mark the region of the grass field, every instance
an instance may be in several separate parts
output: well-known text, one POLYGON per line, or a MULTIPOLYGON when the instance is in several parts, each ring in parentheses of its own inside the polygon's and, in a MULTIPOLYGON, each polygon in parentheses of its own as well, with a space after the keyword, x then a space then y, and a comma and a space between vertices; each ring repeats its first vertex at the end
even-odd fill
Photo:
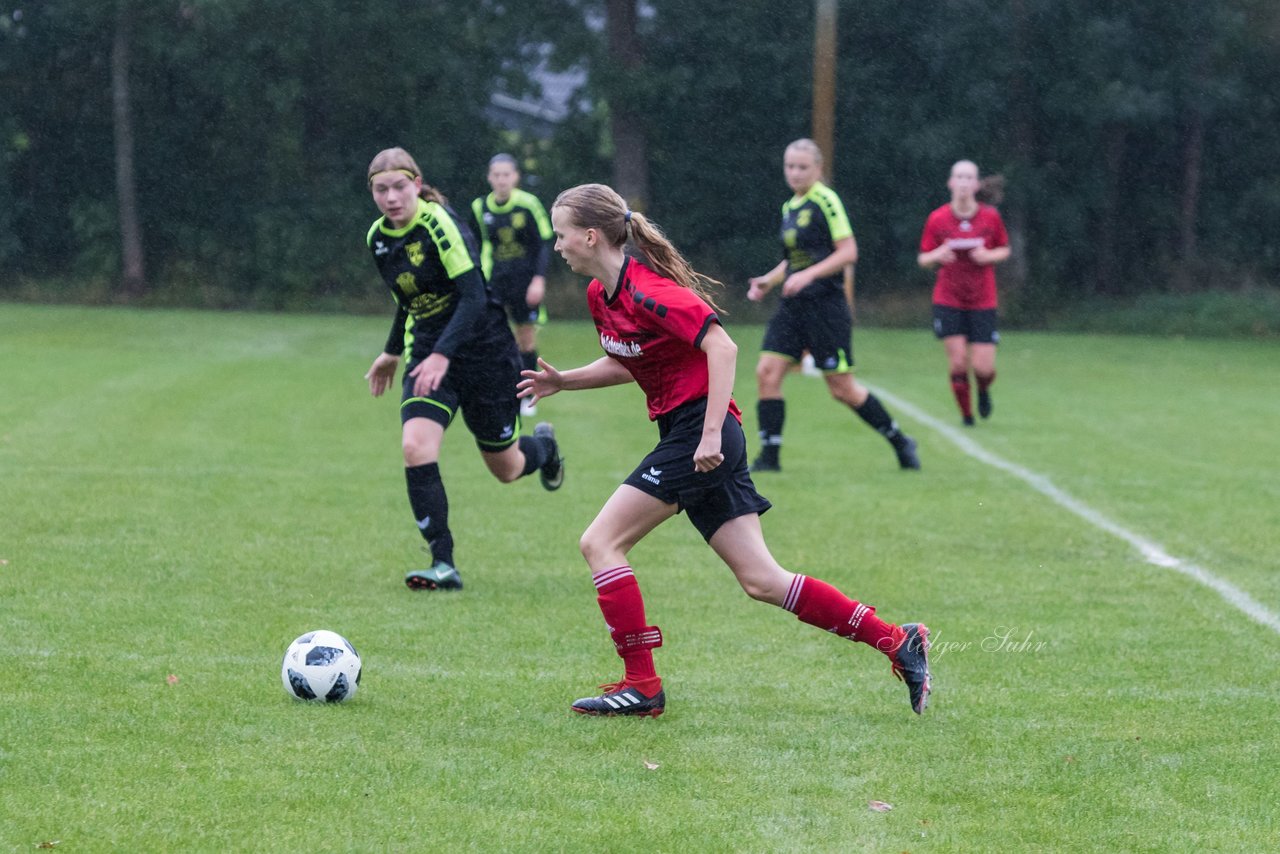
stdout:
MULTIPOLYGON (((542 403, 569 460, 566 488, 547 495, 533 478, 504 487, 487 475, 463 426, 450 430, 443 462, 465 593, 413 594, 400 579, 425 558, 405 500, 394 402, 370 399, 361 377, 385 337, 386 318, 162 312, 0 305, 0 742, 0 845, 4 850, 127 851, 1263 851, 1277 848, 1276 716, 1280 597, 1280 346, 1271 343, 1009 334, 1001 350, 994 419, 960 434, 940 348, 926 332, 858 330, 859 376, 928 419, 896 414, 920 441, 924 471, 900 473, 886 444, 826 397, 820 380, 791 377, 783 474, 757 478, 773 505, 764 532, 784 566, 825 578, 897 622, 924 618, 935 631, 933 707, 917 719, 883 658, 747 599, 682 517, 670 522, 631 554, 650 612, 668 640, 655 657, 668 689, 668 713, 657 720, 583 719, 566 705, 620 674, 576 540, 599 506, 657 438, 633 386, 557 396, 542 403), (339 707, 295 703, 280 688, 279 657, 296 634, 323 626, 346 634, 362 652, 366 670, 358 698, 339 707), (1094 514, 1250 597, 1262 618, 1184 572, 1154 564, 1123 539, 955 443, 957 438, 1047 481, 1094 514)), ((553 324, 543 334, 543 353, 558 366, 576 366, 599 352, 587 324, 553 324)), ((730 326, 741 347, 737 392, 753 436, 756 328, 730 326)))

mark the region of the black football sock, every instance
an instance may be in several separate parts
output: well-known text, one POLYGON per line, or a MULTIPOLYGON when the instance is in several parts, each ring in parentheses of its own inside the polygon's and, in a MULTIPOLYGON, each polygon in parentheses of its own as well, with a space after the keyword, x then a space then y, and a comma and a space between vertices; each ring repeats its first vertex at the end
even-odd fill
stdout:
POLYGON ((527 476, 540 469, 550 458, 553 449, 552 440, 546 437, 538 436, 520 436, 519 441, 519 447, 525 458, 525 464, 520 477, 527 476))
POLYGON ((780 449, 785 418, 785 399, 759 399, 757 406, 757 413, 761 443, 760 460, 771 465, 779 465, 780 449))
POLYGON ((896 423, 874 394, 869 393, 862 406, 852 407, 854 412, 870 426, 896 446, 906 440, 896 423))
POLYGON ((538 370, 538 353, 536 349, 529 351, 521 351, 520 356, 523 370, 529 370, 534 371, 538 370))
POLYGON ((453 566, 453 539, 448 524, 448 502, 437 462, 407 467, 405 473, 410 503, 420 531, 430 548, 434 562, 442 562, 453 566))

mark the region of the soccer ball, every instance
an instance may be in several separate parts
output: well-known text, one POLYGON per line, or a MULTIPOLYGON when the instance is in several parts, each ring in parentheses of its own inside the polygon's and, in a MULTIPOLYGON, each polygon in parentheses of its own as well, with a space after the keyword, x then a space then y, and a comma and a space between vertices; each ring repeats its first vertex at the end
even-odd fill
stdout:
POLYGON ((351 643, 334 631, 316 630, 300 636, 290 644, 283 658, 281 674, 285 691, 295 699, 335 702, 345 701, 354 696, 360 682, 362 666, 360 657, 351 643))

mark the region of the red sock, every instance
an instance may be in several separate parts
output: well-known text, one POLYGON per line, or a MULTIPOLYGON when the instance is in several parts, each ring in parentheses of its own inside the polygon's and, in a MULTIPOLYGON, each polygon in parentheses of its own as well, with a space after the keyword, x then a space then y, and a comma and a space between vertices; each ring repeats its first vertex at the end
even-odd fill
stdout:
MULTIPOLYGON (((615 639, 648 629, 641 592, 630 566, 621 566, 593 573, 592 578, 598 592, 597 600, 608 629, 615 639)), ((624 663, 624 682, 639 689, 648 696, 652 696, 662 686, 653 664, 652 647, 641 646, 618 651, 624 663)))
POLYGON ((954 373, 949 376, 954 396, 964 417, 972 418, 972 406, 970 396, 970 386, 967 373, 954 373))
POLYGON ((978 384, 978 388, 980 392, 986 391, 993 383, 996 377, 996 372, 993 370, 990 374, 984 375, 975 373, 975 378, 978 384))
POLYGON ((903 636, 901 628, 875 617, 874 608, 850 599, 834 587, 818 579, 796 574, 783 604, 784 608, 794 613, 802 621, 853 640, 863 642, 888 655, 895 649, 903 636))

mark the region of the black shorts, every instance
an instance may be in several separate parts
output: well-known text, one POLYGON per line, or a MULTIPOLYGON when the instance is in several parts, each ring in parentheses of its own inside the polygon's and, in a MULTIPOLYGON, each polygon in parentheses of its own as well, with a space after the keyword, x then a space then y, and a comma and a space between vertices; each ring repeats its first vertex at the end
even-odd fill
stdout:
POLYGON ((968 310, 933 304, 933 327, 935 336, 939 339, 960 335, 965 336, 968 342, 998 344, 999 336, 997 329, 997 309, 968 310))
POLYGON ((852 318, 849 307, 842 293, 835 292, 814 298, 784 298, 767 326, 761 351, 786 357, 798 363, 806 350, 812 355, 818 368, 825 373, 848 373, 853 370, 852 329, 852 318))
POLYGON ((677 512, 684 511, 706 541, 728 520, 753 513, 762 514, 771 507, 771 503, 756 491, 748 470, 745 436, 740 423, 731 414, 726 416, 722 430, 723 464, 709 472, 696 472, 692 458, 701 441, 707 399, 701 398, 658 418, 660 442, 623 482, 666 503, 678 505, 677 512))
POLYGON ((517 276, 495 276, 491 282, 491 287, 500 300, 511 322, 518 325, 534 324, 543 325, 546 321, 546 312, 543 304, 531 306, 526 302, 528 289, 532 275, 521 275, 517 276))
POLYGON ((432 394, 423 398, 413 394, 415 379, 409 373, 421 360, 413 360, 406 366, 402 381, 402 401, 400 409, 402 423, 417 417, 427 418, 447 428, 458 411, 462 412, 465 423, 481 451, 500 452, 518 440, 520 431, 519 401, 516 397, 516 385, 519 380, 520 363, 514 340, 507 331, 507 340, 502 347, 482 352, 483 358, 458 357, 452 360, 443 381, 432 394))

